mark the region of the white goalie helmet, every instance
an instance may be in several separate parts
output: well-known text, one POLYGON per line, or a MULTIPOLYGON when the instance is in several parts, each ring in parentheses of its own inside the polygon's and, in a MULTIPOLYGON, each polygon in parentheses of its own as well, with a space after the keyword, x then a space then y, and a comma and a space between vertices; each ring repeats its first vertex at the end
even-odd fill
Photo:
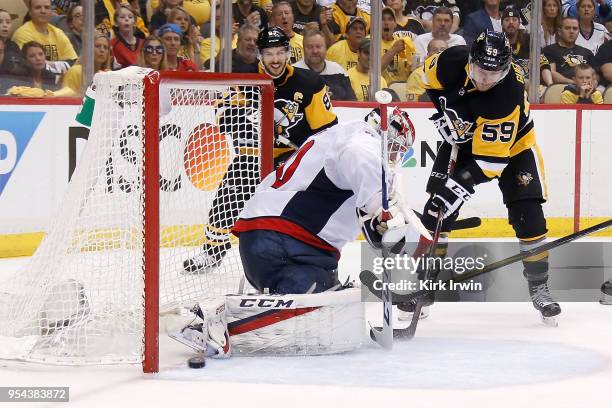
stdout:
MULTIPOLYGON (((415 139, 415 133, 414 126, 408 114, 397 107, 393 107, 393 109, 388 109, 388 114, 387 139, 388 159, 389 163, 394 164, 400 163, 404 155, 413 144, 415 139)), ((365 119, 372 127, 378 131, 380 130, 380 110, 376 107, 367 115, 365 119)))

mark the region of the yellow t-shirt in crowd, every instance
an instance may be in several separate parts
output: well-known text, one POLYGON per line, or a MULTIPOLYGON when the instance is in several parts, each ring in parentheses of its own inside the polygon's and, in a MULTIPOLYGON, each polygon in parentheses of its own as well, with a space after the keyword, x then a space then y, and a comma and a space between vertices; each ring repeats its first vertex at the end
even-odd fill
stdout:
POLYGON ((579 92, 575 85, 570 84, 562 91, 561 96, 561 103, 566 104, 603 104, 603 96, 599 90, 595 90, 588 99, 580 99, 579 92))
MULTIPOLYGON (((349 68, 348 73, 349 79, 358 101, 369 101, 369 87, 370 89, 369 73, 363 73, 357 70, 357 67, 354 67, 350 69, 349 68)), ((387 83, 383 77, 380 78, 381 84, 381 88, 387 88, 387 83)))
MULTIPOLYGON (((336 41, 337 41, 346 34, 346 26, 349 20, 353 16, 349 16, 345 14, 342 10, 336 3, 331 6, 333 20, 335 21, 339 28, 340 33, 336 37, 336 41)), ((369 14, 361 9, 357 8, 356 16, 364 19, 366 23, 366 35, 368 35, 370 28, 370 23, 371 19, 369 14)))
POLYGON ((423 66, 420 66, 411 73, 407 81, 406 87, 407 101, 418 101, 419 96, 423 95, 425 92, 424 83, 422 78, 424 74, 424 70, 423 66))
MULTIPOLYGON (((382 73, 383 76, 388 83, 395 82, 406 82, 411 71, 411 60, 401 56, 402 52, 394 56, 393 60, 382 73)), ((390 41, 381 40, 381 57, 391 48, 397 39, 395 37, 390 41)))
MULTIPOLYGON (((211 41, 210 43, 210 37, 203 39, 200 43, 200 63, 203 64, 210 59, 210 49, 211 41)), ((221 46, 221 42, 219 37, 215 35, 215 59, 219 54, 221 46)), ((232 42, 232 49, 235 49, 237 45, 237 35, 234 35, 232 42)))
MULTIPOLYGON (((112 33, 112 28, 114 25, 114 19, 115 9, 114 5, 113 0, 102 0, 108 14, 108 18, 104 18, 98 25, 96 28, 103 33, 110 32, 112 33)), ((138 28, 146 37, 150 34, 145 24, 143 19, 139 16, 136 16, 135 27, 138 28)), ((121 0, 121 4, 129 4, 128 0, 121 0)))
POLYGON ((35 41, 41 44, 44 49, 47 61, 64 61, 77 59, 78 57, 70 41, 62 30, 50 24, 47 25, 48 34, 44 34, 39 32, 30 20, 15 31, 12 39, 21 49, 26 42, 35 41))
POLYGON ((82 64, 74 64, 64 75, 62 81, 62 89, 68 89, 73 92, 70 96, 81 96, 82 78, 82 64))
POLYGON ((326 59, 333 61, 337 63, 344 69, 347 71, 357 65, 358 57, 358 53, 351 50, 346 40, 341 40, 332 45, 328 50, 326 55, 326 59))
POLYGON ((303 36, 297 33, 294 33, 293 37, 290 38, 291 54, 290 63, 293 64, 300 60, 304 58, 303 41, 303 36))

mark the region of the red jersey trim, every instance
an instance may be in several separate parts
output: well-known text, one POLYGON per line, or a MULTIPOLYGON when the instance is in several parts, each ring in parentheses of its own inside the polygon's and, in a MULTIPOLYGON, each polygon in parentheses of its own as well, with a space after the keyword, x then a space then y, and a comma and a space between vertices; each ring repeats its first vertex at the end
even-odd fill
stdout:
POLYGON ((242 232, 257 230, 267 230, 276 231, 290 236, 298 240, 314 247, 328 251, 333 252, 337 259, 341 256, 338 250, 320 238, 298 225, 288 220, 277 217, 259 217, 250 219, 239 219, 232 229, 232 233, 237 236, 242 232))

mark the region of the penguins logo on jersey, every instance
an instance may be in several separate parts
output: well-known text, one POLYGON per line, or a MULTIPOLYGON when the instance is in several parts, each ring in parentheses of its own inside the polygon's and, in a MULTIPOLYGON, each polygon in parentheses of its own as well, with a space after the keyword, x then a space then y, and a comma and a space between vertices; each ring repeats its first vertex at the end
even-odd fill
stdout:
POLYGON ((457 135, 459 140, 463 140, 467 141, 471 136, 469 132, 473 124, 470 122, 465 121, 460 118, 456 111, 450 108, 447 108, 447 99, 443 96, 439 97, 440 102, 440 106, 448 118, 449 122, 448 124, 451 128, 457 135))
POLYGON ((517 176, 518 184, 521 186, 525 187, 533 180, 533 176, 528 172, 520 172, 517 176))
POLYGON ((568 54, 568 55, 563 56, 563 59, 568 66, 573 67, 574 67, 580 64, 586 64, 587 62, 583 56, 579 55, 568 54))
POLYGON ((303 119, 303 113, 298 113, 299 108, 299 104, 293 101, 289 101, 284 99, 277 99, 275 102, 274 116, 275 128, 275 135, 283 135, 287 136, 287 130, 293 127, 303 119))

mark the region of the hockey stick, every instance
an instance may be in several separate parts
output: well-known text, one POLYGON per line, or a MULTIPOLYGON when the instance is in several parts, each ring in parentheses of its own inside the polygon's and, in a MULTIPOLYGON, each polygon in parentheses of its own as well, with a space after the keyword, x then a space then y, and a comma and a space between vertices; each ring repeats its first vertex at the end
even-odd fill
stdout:
MULTIPOLYGON (((481 269, 474 269, 463 274, 452 281, 458 283, 493 271, 514 263, 556 248, 586 236, 608 228, 612 226, 612 218, 593 226, 576 232, 539 246, 528 251, 524 251, 488 265, 481 269)), ((365 270, 360 275, 360 279, 363 285, 367 287, 376 297, 381 298, 380 291, 374 288, 374 282, 379 280, 373 272, 365 270)), ((414 299, 430 294, 435 293, 435 290, 420 290, 409 294, 395 294, 394 297, 398 303, 408 302, 414 299)), ((414 335, 415 330, 408 326, 406 329, 394 329, 394 337, 408 339, 414 335)), ((451 279, 443 281, 441 287, 449 283, 451 279)))
MULTIPOLYGON (((470 217, 462 219, 458 219, 454 221, 451 228, 453 231, 466 229, 477 228, 482 224, 482 220, 478 217, 470 217)), ((391 247, 390 252, 394 254, 399 254, 404 246, 406 241, 404 237, 391 247)), ((413 212, 420 218, 422 218, 422 214, 415 211, 413 212)))
MULTIPOLYGON (((422 296, 417 299, 415 307, 409 326, 404 329, 398 329, 398 331, 394 331, 394 337, 400 338, 398 337, 412 338, 417 329, 420 317, 421 311, 427 301, 426 299, 426 295, 422 296), (399 335, 401 332, 402 336, 399 335)), ((444 208, 441 207, 438 211, 435 229, 431 245, 429 249, 428 258, 433 258, 435 253, 441 232, 444 219, 444 208)), ((450 178, 455 166, 458 154, 458 145, 453 143, 450 155, 447 171, 447 180, 450 178)), ((426 267, 424 277, 425 282, 429 279, 429 271, 426 267)), ((431 300, 433 303, 433 295, 431 300)))
MULTIPOLYGON (((386 177, 388 173, 388 167, 387 163, 388 157, 387 132, 388 125, 387 110, 387 106, 392 100, 391 95, 385 91, 376 91, 375 98, 380 105, 380 119, 381 159, 381 181, 382 203, 382 212, 380 216, 381 221, 388 221, 391 217, 389 212, 387 184, 386 177)), ((393 338, 392 301, 391 291, 388 284, 391 282, 390 270, 385 267, 382 274, 383 289, 381 294, 383 303, 383 323, 382 328, 374 328, 371 324, 371 330, 370 332, 372 339, 386 349, 391 350, 393 346, 393 338)), ((385 260, 389 254, 389 249, 383 242, 382 249, 382 256, 385 260)))

